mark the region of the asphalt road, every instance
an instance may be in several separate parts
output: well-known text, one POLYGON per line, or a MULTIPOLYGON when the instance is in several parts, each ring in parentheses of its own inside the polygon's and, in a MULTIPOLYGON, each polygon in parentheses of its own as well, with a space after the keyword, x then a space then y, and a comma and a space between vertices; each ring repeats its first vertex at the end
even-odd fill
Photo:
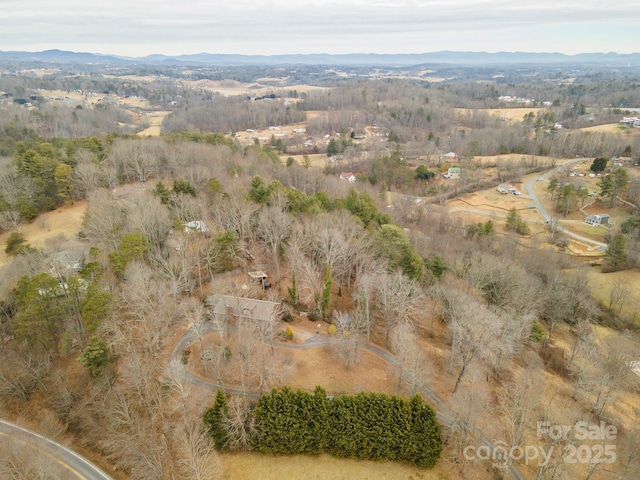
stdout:
POLYGON ((554 174, 572 164, 583 162, 584 158, 579 158, 565 163, 554 168, 543 174, 528 181, 525 186, 527 193, 533 202, 536 208, 544 219, 545 223, 556 222, 556 229, 565 235, 587 244, 592 245, 601 249, 606 249, 608 245, 574 233, 559 226, 557 220, 553 220, 540 201, 537 197, 533 188, 533 186, 536 182, 547 179, 554 174))
POLYGON ((32 450, 34 456, 43 456, 47 457, 60 466, 65 473, 64 480, 114 480, 97 467, 81 456, 69 449, 57 443, 38 434, 8 422, 0 420, 0 441, 5 441, 13 445, 20 447, 24 447, 26 451, 32 450))

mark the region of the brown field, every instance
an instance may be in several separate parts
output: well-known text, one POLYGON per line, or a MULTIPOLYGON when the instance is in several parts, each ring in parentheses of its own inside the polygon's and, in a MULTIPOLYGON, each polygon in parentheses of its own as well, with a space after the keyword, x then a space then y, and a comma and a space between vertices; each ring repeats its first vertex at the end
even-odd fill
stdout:
POLYGON ((112 78, 117 79, 134 81, 146 83, 144 82, 151 82, 156 80, 158 78, 154 75, 145 75, 147 76, 139 75, 109 75, 103 74, 103 78, 112 78))
MULTIPOLYGON (((63 236, 69 239, 74 238, 82 228, 82 222, 83 216, 87 203, 86 201, 77 201, 73 205, 61 207, 53 211, 42 214, 30 223, 21 225, 17 230, 25 235, 28 243, 33 246, 39 248, 43 248, 48 240, 61 236, 63 236)), ((0 266, 4 265, 10 261, 10 257, 4 252, 4 247, 11 232, 8 231, 0 234, 0 266)))
POLYGON ((161 132, 161 126, 164 119, 170 112, 166 111, 158 111, 154 112, 150 112, 146 114, 146 118, 149 123, 149 127, 137 133, 138 136, 159 136, 161 132))
POLYGON ((613 288, 618 284, 622 285, 630 291, 627 297, 622 301, 622 305, 618 304, 613 304, 612 309, 622 317, 628 321, 640 326, 640 273, 637 269, 633 269, 615 272, 606 273, 602 273, 600 268, 594 267, 588 271, 588 276, 590 288, 593 296, 602 304, 604 308, 608 308, 610 295, 613 288))
POLYGON ((182 82, 186 87, 197 90, 204 90, 219 93, 226 96, 243 95, 262 95, 270 93, 278 89, 289 90, 297 90, 299 93, 314 90, 323 90, 327 88, 301 84, 297 85, 265 85, 258 82, 246 83, 230 80, 215 81, 215 80, 204 79, 195 81, 184 81, 182 82))
MULTIPOLYGON (((275 355, 282 355, 290 366, 290 372, 282 381, 293 388, 311 391, 318 385, 322 385, 329 394, 356 394, 360 392, 381 392, 396 394, 397 375, 395 369, 384 360, 367 350, 359 349, 357 364, 348 368, 341 362, 336 361, 336 352, 329 344, 306 349, 292 349, 275 346, 275 355)), ((316 323, 298 316, 296 321, 289 325, 282 323, 281 330, 290 326, 294 332, 294 343, 303 343, 312 336, 320 335, 327 339, 327 324, 322 321, 319 335, 316 332, 316 323)), ((215 381, 216 377, 213 372, 207 374, 203 367, 203 362, 199 360, 200 350, 198 342, 191 345, 192 351, 190 369, 200 377, 215 381)), ((215 344, 214 349, 220 348, 218 333, 213 332, 202 337, 206 349, 215 344)), ((233 370, 233 358, 227 368, 233 378, 223 379, 228 386, 239 386, 234 384, 235 377, 233 370)), ((225 342, 235 350, 233 334, 229 333, 225 342)))
POLYGON ((524 116, 530 112, 534 112, 537 115, 541 111, 545 111, 547 108, 533 107, 514 107, 510 108, 481 109, 474 109, 456 108, 455 110, 461 113, 482 112, 486 113, 492 116, 509 119, 510 120, 522 120, 524 116))
POLYGON ((246 479, 261 480, 301 479, 310 480, 410 480, 418 479, 427 480, 446 480, 450 478, 456 478, 445 474, 443 468, 438 465, 432 470, 419 469, 411 466, 392 462, 379 462, 344 459, 338 459, 325 454, 316 457, 306 456, 272 456, 253 453, 245 453, 233 454, 227 453, 221 455, 221 462, 225 472, 221 478, 225 480, 242 480, 246 479))
POLYGON ((611 124, 598 125, 591 127, 587 127, 580 129, 581 131, 590 132, 607 133, 611 133, 623 135, 632 136, 640 135, 640 129, 636 128, 630 128, 626 126, 615 123, 611 124))

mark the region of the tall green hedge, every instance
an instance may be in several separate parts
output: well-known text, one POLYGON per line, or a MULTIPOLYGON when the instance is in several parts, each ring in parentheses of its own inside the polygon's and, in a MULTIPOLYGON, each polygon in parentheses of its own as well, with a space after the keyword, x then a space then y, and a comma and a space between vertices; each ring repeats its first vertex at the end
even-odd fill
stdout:
POLYGON ((435 418, 435 411, 417 395, 409 399, 377 393, 368 394, 362 393, 354 396, 344 395, 329 398, 324 390, 318 387, 313 394, 284 387, 261 397, 254 413, 258 432, 254 443, 257 450, 264 453, 281 454, 318 454, 325 452, 341 457, 364 459, 405 461, 423 467, 433 467, 440 456, 442 445, 440 430, 435 418))

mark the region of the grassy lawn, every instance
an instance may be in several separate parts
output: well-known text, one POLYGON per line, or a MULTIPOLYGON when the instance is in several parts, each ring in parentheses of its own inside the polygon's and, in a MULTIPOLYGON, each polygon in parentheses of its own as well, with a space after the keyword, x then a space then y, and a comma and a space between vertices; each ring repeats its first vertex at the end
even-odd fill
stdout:
POLYGON ((245 479, 262 480, 300 479, 311 480, 449 480, 438 465, 430 470, 419 469, 405 464, 390 462, 377 462, 335 458, 328 455, 321 455, 316 457, 306 456, 279 457, 252 453, 226 453, 220 455, 225 472, 221 478, 228 480, 241 480, 245 479))
POLYGON ((580 222, 562 223, 561 221, 561 226, 566 229, 570 231, 585 237, 604 243, 606 243, 604 238, 609 229, 601 226, 592 226, 584 222, 580 222))
POLYGON ((614 312, 618 313, 626 320, 636 325, 640 326, 640 275, 637 269, 633 269, 616 272, 606 273, 602 273, 599 268, 593 268, 587 271, 592 295, 602 304, 604 308, 608 308, 610 299, 610 293, 617 283, 624 286, 629 292, 622 304, 622 309, 620 310, 619 304, 614 304, 612 308, 614 312))

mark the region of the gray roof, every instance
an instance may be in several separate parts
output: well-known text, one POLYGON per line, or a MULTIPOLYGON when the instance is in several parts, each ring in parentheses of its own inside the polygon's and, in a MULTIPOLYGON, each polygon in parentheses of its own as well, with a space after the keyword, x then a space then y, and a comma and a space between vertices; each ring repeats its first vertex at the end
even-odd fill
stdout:
POLYGON ((242 317, 255 320, 268 321, 274 320, 280 309, 280 303, 249 298, 224 295, 212 295, 206 299, 205 303, 210 307, 210 310, 213 315, 222 315, 226 316, 228 308, 232 308, 234 317, 242 317))

